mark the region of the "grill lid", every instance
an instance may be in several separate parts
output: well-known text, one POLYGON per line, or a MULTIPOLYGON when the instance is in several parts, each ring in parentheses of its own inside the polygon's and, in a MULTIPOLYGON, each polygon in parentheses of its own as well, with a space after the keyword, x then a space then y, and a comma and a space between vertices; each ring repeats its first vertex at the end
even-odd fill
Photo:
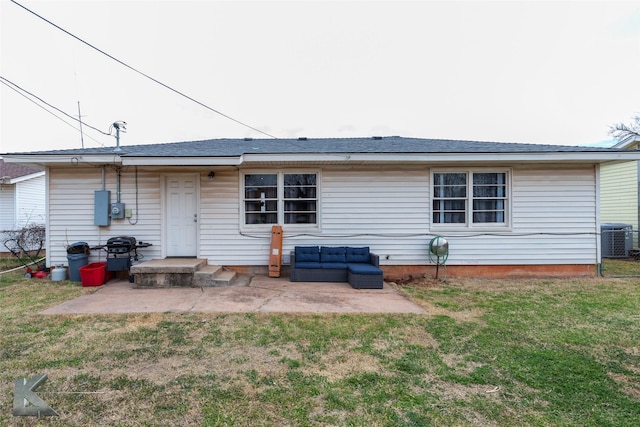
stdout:
POLYGON ((135 237, 125 236, 116 236, 118 237, 113 237, 109 239, 108 238, 107 245, 108 247, 112 247, 123 246, 134 247, 136 244, 136 239, 135 237))
POLYGON ((106 246, 107 252, 112 253, 126 253, 134 250, 136 246, 136 240, 134 237, 126 236, 119 236, 108 239, 106 246))

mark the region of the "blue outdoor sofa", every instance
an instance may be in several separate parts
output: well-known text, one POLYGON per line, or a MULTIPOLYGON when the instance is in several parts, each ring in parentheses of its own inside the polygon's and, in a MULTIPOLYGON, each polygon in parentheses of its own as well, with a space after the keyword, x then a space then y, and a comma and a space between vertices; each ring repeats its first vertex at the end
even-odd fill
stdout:
POLYGON ((370 252, 368 247, 353 247, 297 246, 290 253, 290 281, 295 282, 348 282, 355 289, 383 289, 383 272, 379 267, 379 256, 370 252))

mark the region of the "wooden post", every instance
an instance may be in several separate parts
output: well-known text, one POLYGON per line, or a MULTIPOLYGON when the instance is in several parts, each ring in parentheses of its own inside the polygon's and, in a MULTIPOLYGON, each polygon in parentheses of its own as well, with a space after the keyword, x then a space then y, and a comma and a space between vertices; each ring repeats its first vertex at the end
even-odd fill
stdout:
POLYGON ((283 238, 282 227, 278 225, 274 225, 272 228, 271 242, 269 262, 269 277, 280 277, 280 273, 282 261, 282 246, 283 238))

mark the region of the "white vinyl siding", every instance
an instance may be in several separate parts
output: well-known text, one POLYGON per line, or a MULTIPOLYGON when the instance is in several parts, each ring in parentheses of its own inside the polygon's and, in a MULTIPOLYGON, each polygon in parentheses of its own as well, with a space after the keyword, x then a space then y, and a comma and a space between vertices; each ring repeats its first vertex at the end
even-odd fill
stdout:
POLYGON ((21 228, 33 224, 44 225, 46 220, 45 203, 45 175, 39 176, 16 183, 16 216, 17 228, 21 228))
POLYGON ((46 217, 45 198, 45 176, 42 174, 37 176, 29 177, 11 184, 0 184, 0 231, 9 230, 16 230, 32 224, 44 225, 46 217))
MULTIPOLYGON (((428 172, 423 168, 403 171, 374 169, 352 170, 339 169, 323 169, 318 187, 321 192, 319 198, 321 230, 299 231, 294 227, 284 226, 284 262, 288 262, 289 251, 301 244, 369 246, 373 249, 382 247, 389 258, 385 263, 410 264, 427 262, 424 256, 425 236, 428 232, 428 215, 429 197, 428 172)), ((271 231, 269 227, 260 231, 241 231, 242 174, 236 171, 216 171, 214 183, 205 179, 201 180, 200 233, 200 257, 208 259, 211 264, 228 265, 268 265, 271 231)))
MULTIPOLYGON (((15 219, 15 184, 0 184, 0 231, 14 230, 16 222, 15 219)), ((0 251, 5 251, 6 249, 1 244, 0 251)))
MULTIPOLYGON (((379 255, 382 265, 423 265, 429 263, 427 252, 430 239, 440 234, 448 238, 450 251, 447 264, 456 265, 484 264, 596 264, 596 175, 594 165, 578 166, 562 166, 541 168, 518 166, 510 170, 511 197, 510 228, 484 232, 462 231, 437 233, 430 225, 430 168, 418 166, 405 167, 377 166, 352 168, 333 166, 318 168, 318 229, 297 232, 285 226, 283 255, 287 264, 289 251, 296 245, 335 245, 368 246, 379 255)), ((155 245, 140 251, 150 259, 162 257, 163 235, 161 177, 173 170, 138 167, 139 207, 135 226, 127 220, 113 220, 108 228, 93 225, 93 191, 101 189, 101 168, 69 168, 52 170, 50 189, 50 263, 66 262, 66 244, 84 240, 91 245, 103 243, 110 237, 121 235, 132 236, 155 245)), ((198 256, 214 264, 230 266, 264 266, 268 265, 271 230, 242 231, 242 170, 216 168, 214 181, 207 179, 209 168, 181 168, 175 173, 200 173, 199 240, 198 256)), ((122 170, 122 201, 128 209, 135 209, 135 178, 133 166, 122 170)), ((112 203, 116 201, 116 173, 107 168, 106 190, 111 190, 112 203)), ((104 259, 105 254, 94 251, 90 260, 104 259)), ((287 172, 286 167, 263 172, 287 172)))
POLYGON ((424 241, 429 228, 429 171, 423 168, 399 170, 376 168, 359 170, 324 170, 323 176, 321 202, 322 208, 322 234, 316 238, 301 237, 285 241, 291 249, 297 244, 309 243, 323 245, 370 246, 372 251, 381 255, 381 263, 386 264, 424 263, 424 241))
MULTIPOLYGON (((50 169, 49 189, 48 248, 48 262, 53 264, 67 264, 66 246, 75 242, 86 242, 91 246, 103 244, 111 237, 123 235, 135 237, 138 241, 151 242, 154 246, 139 250, 148 259, 161 258, 161 230, 160 173, 156 171, 138 173, 138 208, 136 212, 135 177, 134 167, 124 168, 121 177, 121 201, 125 204, 125 208, 134 210, 131 222, 127 219, 112 221, 109 227, 94 226, 94 192, 102 189, 101 168, 80 168, 50 169)), ((116 172, 107 166, 106 173, 106 190, 111 191, 111 202, 116 202, 116 172)), ((106 251, 92 250, 89 262, 105 261, 106 251)))
POLYGON ((638 162, 633 161, 610 165, 601 165, 600 194, 601 217, 600 219, 602 223, 624 223, 633 225, 633 230, 638 230, 638 200, 639 196, 638 191, 638 162))
POLYGON ((596 264, 596 226, 597 222, 596 201, 596 183, 594 166, 540 169, 514 168, 512 178, 512 230, 502 235, 491 235, 463 238, 458 244, 464 247, 458 255, 455 251, 456 240, 450 243, 450 254, 448 263, 467 264, 596 264))

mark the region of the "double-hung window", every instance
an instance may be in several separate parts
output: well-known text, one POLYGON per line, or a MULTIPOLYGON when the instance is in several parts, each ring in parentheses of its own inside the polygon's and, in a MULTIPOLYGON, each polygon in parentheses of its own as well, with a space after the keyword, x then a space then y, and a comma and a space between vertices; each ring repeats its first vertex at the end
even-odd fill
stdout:
POLYGON ((508 222, 509 202, 508 173, 504 171, 448 171, 446 172, 433 172, 432 177, 432 224, 438 224, 461 225, 466 227, 481 226, 506 226, 508 222))
POLYGON ((244 215, 244 225, 268 224, 273 225, 290 225, 294 224, 310 226, 316 226, 318 222, 318 189, 316 173, 292 173, 279 172, 275 173, 244 173, 244 195, 243 199, 244 215))

